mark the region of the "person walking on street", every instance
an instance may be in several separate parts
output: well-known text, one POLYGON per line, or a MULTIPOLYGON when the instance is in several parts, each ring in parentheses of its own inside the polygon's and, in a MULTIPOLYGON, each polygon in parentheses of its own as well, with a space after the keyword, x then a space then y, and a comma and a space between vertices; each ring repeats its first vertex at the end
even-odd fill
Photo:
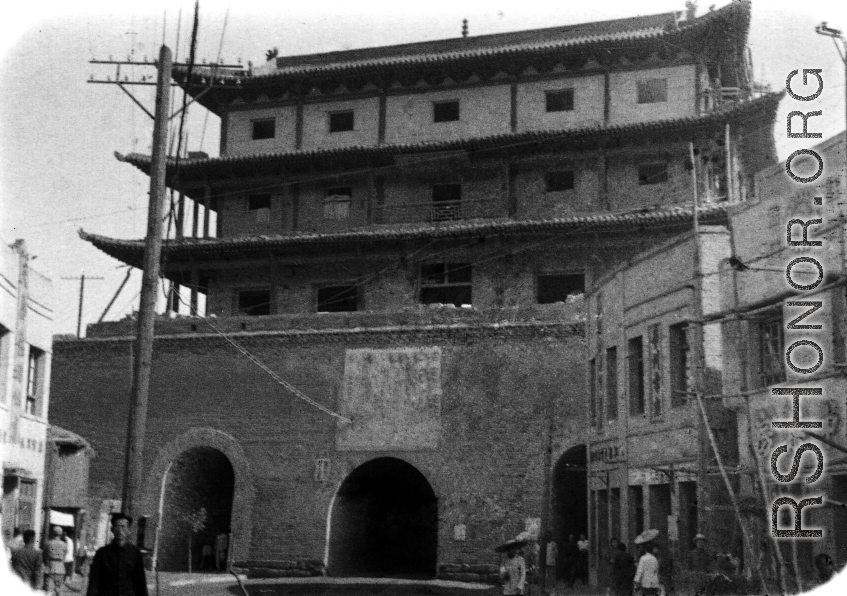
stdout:
POLYGON ((675 592, 674 577, 674 565, 673 560, 670 554, 666 555, 661 555, 661 550, 658 544, 653 543, 653 553, 659 562, 659 572, 660 586, 664 589, 660 591, 665 595, 670 596, 675 592))
POLYGON ((9 555, 13 554, 17 550, 24 546, 24 540, 22 534, 21 528, 15 527, 13 531, 13 535, 12 539, 8 543, 9 555))
POLYGON ((215 566, 218 571, 226 571, 227 553, 229 545, 230 533, 230 529, 226 528, 225 530, 218 533, 215 540, 215 566))
POLYGON ((580 533, 580 538, 577 543, 578 551, 578 560, 577 565, 578 571, 578 575, 583 584, 584 585, 588 585, 588 558, 589 542, 586 537, 585 533, 580 533))
POLYGON ((558 546, 556 542, 552 540, 549 532, 545 534, 546 545, 545 564, 545 588, 547 593, 551 596, 555 596, 556 590, 557 573, 558 551, 558 546))
POLYGON ((706 545, 706 537, 702 534, 698 533, 694 538, 695 548, 689 552, 689 565, 691 570, 696 572, 709 574, 712 571, 713 557, 706 545))
POLYGON ((128 541, 129 531, 132 522, 131 518, 121 512, 112 517, 111 529, 114 537, 111 543, 97 550, 90 568, 88 586, 86 596, 148 596, 143 557, 140 550, 128 541))
POLYGON ((65 575, 64 580, 67 582, 73 580, 74 568, 74 562, 75 544, 70 530, 65 534, 64 538, 67 548, 64 560, 65 568, 65 575))
POLYGON ((44 577, 43 555, 40 549, 35 546, 35 532, 30 529, 24 531, 22 536, 24 545, 12 553, 11 563, 12 569, 20 578, 35 590, 39 590, 43 587, 44 577))
POLYGON ((564 557, 565 579, 567 580, 569 587, 573 587, 576 580, 579 555, 577 543, 573 534, 569 534, 568 541, 565 545, 563 553, 564 557))
POLYGON ((644 554, 640 557, 634 579, 634 585, 636 590, 640 590, 644 596, 654 596, 658 595, 660 591, 659 564, 658 560, 653 553, 653 543, 646 543, 643 547, 644 554))
POLYGON ((52 538, 46 543, 44 551, 45 575, 45 589, 48 594, 53 594, 57 596, 61 593, 61 589, 64 582, 65 572, 65 558, 67 551, 67 545, 63 537, 63 532, 60 526, 54 526, 52 530, 52 538))
POLYGON ((627 551, 626 546, 623 542, 618 542, 616 551, 613 561, 613 583, 615 596, 630 596, 632 593, 633 580, 636 570, 634 559, 632 555, 627 551))
POLYGON ((503 592, 504 596, 515 596, 524 594, 526 579, 526 564, 524 558, 519 554, 519 550, 517 546, 511 546, 507 551, 506 558, 501 565, 500 572, 500 576, 503 581, 503 592))
POLYGON ((614 564, 614 559, 617 552, 618 539, 614 537, 609 540, 609 551, 602 553, 602 583, 605 587, 605 596, 611 596, 614 590, 614 576, 613 572, 614 564))

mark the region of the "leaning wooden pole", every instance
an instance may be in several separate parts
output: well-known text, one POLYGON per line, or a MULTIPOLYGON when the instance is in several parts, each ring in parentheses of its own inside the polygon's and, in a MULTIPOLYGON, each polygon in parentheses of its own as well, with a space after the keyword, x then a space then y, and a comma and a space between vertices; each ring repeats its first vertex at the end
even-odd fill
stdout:
POLYGON ((168 129, 172 59, 171 49, 163 45, 159 52, 155 119, 154 123, 147 230, 145 248, 142 284, 138 320, 126 448, 123 493, 122 498, 123 512, 134 517, 140 498, 143 453, 146 428, 156 306, 162 241, 163 207, 165 198, 166 146, 168 129))

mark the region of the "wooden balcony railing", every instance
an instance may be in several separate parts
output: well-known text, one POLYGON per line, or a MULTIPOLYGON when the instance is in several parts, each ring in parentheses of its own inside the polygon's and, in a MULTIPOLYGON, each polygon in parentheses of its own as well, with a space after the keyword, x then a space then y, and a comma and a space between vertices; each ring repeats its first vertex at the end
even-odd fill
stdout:
POLYGON ((505 215, 505 207, 502 201, 494 199, 474 199, 470 200, 447 201, 385 205, 376 206, 374 210, 374 223, 383 224, 423 222, 440 222, 467 219, 500 217, 505 215))
POLYGON ((721 109, 729 104, 733 104, 745 99, 742 89, 735 87, 711 87, 703 90, 703 106, 705 111, 712 111, 721 109))

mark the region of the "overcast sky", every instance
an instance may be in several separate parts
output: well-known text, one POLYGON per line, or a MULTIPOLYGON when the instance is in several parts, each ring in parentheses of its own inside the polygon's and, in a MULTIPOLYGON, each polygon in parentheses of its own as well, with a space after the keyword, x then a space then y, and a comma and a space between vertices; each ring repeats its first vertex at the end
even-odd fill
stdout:
MULTIPOLYGON (((193 2, 116 3, 112 2, 18 2, 14 13, 5 12, 0 31, 0 239, 8 243, 24 237, 38 269, 54 277, 57 333, 75 333, 79 282, 61 277, 104 277, 86 284, 83 324, 95 322, 124 277, 126 269, 77 237, 76 229, 122 238, 140 238, 144 235, 149 179, 130 166, 116 161, 113 151, 149 153, 153 122, 115 86, 86 84, 90 76, 114 75, 112 68, 90 65, 90 58, 124 58, 134 49, 136 59, 153 58, 164 39, 185 60, 193 2)), ((263 63, 265 50, 277 46, 282 56, 460 36, 462 18, 468 18, 471 35, 553 26, 685 9, 683 0, 662 0, 575 2, 522 0, 471 2, 432 0, 415 4, 396 2, 276 2, 203 0, 200 7, 199 58, 215 59, 220 46, 224 60, 263 63)), ((845 2, 761 0, 754 2, 750 39, 756 79, 782 90, 788 72, 797 68, 823 68, 826 88, 815 109, 824 109, 823 117, 811 120, 826 138, 844 129, 844 71, 832 40, 814 34, 814 26, 825 19, 834 27, 847 27, 845 2)), ((189 149, 217 153, 220 120, 198 106, 188 114, 189 149)), ((137 307, 140 275, 137 270, 106 319, 120 318, 137 307)), ((785 118, 790 100, 785 100, 776 127, 777 146, 781 157, 809 142, 785 139, 785 118)), ((153 87, 138 87, 135 93, 152 109, 153 87)), ((135 75, 156 73, 136 67, 135 75)), ((700 2, 700 15, 710 4, 700 2)))

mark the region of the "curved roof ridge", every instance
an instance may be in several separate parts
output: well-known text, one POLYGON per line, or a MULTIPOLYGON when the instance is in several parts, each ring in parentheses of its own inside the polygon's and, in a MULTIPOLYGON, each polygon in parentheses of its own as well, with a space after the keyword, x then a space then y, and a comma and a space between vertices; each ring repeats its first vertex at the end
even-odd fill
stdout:
MULTIPOLYGON (((244 81, 259 81, 289 76, 339 73, 383 66, 407 66, 446 62, 483 57, 488 58, 519 53, 570 48, 608 41, 629 41, 653 39, 706 27, 716 21, 740 16, 743 20, 742 27, 749 28, 750 0, 734 0, 728 4, 698 17, 692 21, 679 21, 678 13, 670 12, 545 28, 428 41, 281 57, 277 58, 275 68, 257 74, 245 72, 234 73, 217 71, 213 76, 217 79, 244 81), (625 23, 632 23, 628 29, 625 23)), ((194 76, 204 76, 211 73, 211 66, 194 66, 194 76)), ((175 67, 174 71, 178 80, 186 74, 186 67, 175 67)))
MULTIPOLYGON (((387 242, 401 240, 439 238, 457 238, 482 234, 582 233, 625 230, 633 227, 666 223, 678 224, 693 220, 694 208, 689 204, 639 208, 615 212, 594 212, 568 217, 520 220, 506 218, 466 220, 456 222, 435 224, 428 222, 401 227, 364 227, 341 232, 295 232, 288 234, 259 235, 222 238, 188 238, 166 241, 163 245, 163 254, 188 254, 219 253, 223 250, 242 250, 325 245, 366 242, 387 242)), ((80 230, 80 238, 92 244, 106 254, 133 266, 139 266, 144 248, 144 239, 117 239, 80 230)), ((722 223, 733 205, 726 203, 714 203, 699 208, 698 215, 702 223, 722 223)))

